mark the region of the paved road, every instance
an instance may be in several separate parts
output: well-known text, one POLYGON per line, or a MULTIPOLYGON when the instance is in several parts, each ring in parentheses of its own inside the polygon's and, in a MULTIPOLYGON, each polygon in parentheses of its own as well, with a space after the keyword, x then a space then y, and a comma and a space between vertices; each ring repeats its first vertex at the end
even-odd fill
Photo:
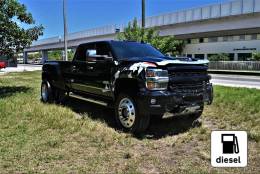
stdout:
POLYGON ((234 87, 238 87, 255 88, 260 89, 260 76, 253 76, 239 75, 235 75, 217 74, 211 74, 212 78, 211 82, 215 85, 229 86, 234 87))
POLYGON ((0 71, 0 75, 3 74, 11 72, 18 72, 31 71, 35 71, 40 70, 42 69, 42 65, 38 65, 22 64, 18 64, 18 66, 16 67, 8 67, 4 69, 1 69, 0 71))
MULTIPOLYGON (((260 76, 254 76, 236 75, 217 74, 211 74, 212 78, 211 82, 215 85, 229 86, 234 87, 238 87, 255 88, 260 89, 260 76)), ((41 65, 33 65, 25 64, 27 65, 19 64, 17 68, 10 67, 5 69, 0 70, 0 75, 5 73, 12 72, 13 72, 34 71, 43 69, 41 65)))

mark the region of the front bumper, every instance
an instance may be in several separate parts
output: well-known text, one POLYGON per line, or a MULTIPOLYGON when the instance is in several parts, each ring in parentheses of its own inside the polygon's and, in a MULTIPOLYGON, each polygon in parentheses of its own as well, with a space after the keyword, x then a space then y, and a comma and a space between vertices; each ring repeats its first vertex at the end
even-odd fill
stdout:
POLYGON ((192 113, 200 112, 203 108, 204 103, 208 104, 209 105, 212 103, 213 99, 213 89, 212 84, 208 83, 204 88, 203 92, 199 93, 180 93, 172 91, 150 91, 146 90, 140 93, 139 98, 140 98, 139 103, 142 108, 141 112, 149 113, 151 115, 162 115, 165 113, 173 113, 173 115, 191 114, 192 113))

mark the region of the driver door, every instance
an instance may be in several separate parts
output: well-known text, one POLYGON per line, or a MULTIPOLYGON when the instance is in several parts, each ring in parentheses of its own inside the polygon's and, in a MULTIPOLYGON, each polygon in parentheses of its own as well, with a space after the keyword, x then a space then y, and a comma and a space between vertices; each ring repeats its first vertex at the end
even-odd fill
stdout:
POLYGON ((86 61, 87 59, 86 68, 86 72, 88 80, 87 79, 86 89, 87 91, 92 93, 93 94, 105 97, 109 97, 112 96, 111 89, 110 90, 111 75, 112 77, 111 71, 114 65, 112 56, 112 52, 110 48, 108 43, 104 42, 96 42, 93 48, 89 47, 86 51, 86 61))

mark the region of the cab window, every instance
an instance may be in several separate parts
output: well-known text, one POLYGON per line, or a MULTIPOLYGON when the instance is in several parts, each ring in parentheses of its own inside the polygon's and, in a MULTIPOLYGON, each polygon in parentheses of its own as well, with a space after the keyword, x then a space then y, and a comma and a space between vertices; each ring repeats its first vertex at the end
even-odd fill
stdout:
POLYGON ((74 59, 76 61, 81 61, 85 62, 87 61, 86 56, 86 51, 92 48, 93 49, 95 49, 94 44, 82 44, 84 45, 79 45, 76 52, 74 59))
POLYGON ((100 60, 100 61, 104 60, 104 57, 112 57, 112 53, 110 49, 108 44, 104 42, 99 42, 95 44, 94 43, 94 47, 87 48, 86 53, 86 58, 87 62, 94 62, 100 60))
POLYGON ((77 54, 76 52, 75 59, 76 61, 93 62, 97 61, 98 60, 102 60, 102 58, 107 57, 112 57, 112 53, 110 49, 108 44, 104 42, 99 42, 97 43, 85 44, 78 47, 77 54))

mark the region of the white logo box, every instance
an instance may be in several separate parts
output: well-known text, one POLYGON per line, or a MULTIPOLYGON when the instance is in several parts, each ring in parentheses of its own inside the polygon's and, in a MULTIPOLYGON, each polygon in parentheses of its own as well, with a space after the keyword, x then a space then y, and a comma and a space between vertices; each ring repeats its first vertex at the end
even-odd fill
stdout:
POLYGON ((248 150, 247 137, 247 132, 245 131, 212 131, 211 134, 211 165, 214 167, 246 167, 247 165, 248 150))

